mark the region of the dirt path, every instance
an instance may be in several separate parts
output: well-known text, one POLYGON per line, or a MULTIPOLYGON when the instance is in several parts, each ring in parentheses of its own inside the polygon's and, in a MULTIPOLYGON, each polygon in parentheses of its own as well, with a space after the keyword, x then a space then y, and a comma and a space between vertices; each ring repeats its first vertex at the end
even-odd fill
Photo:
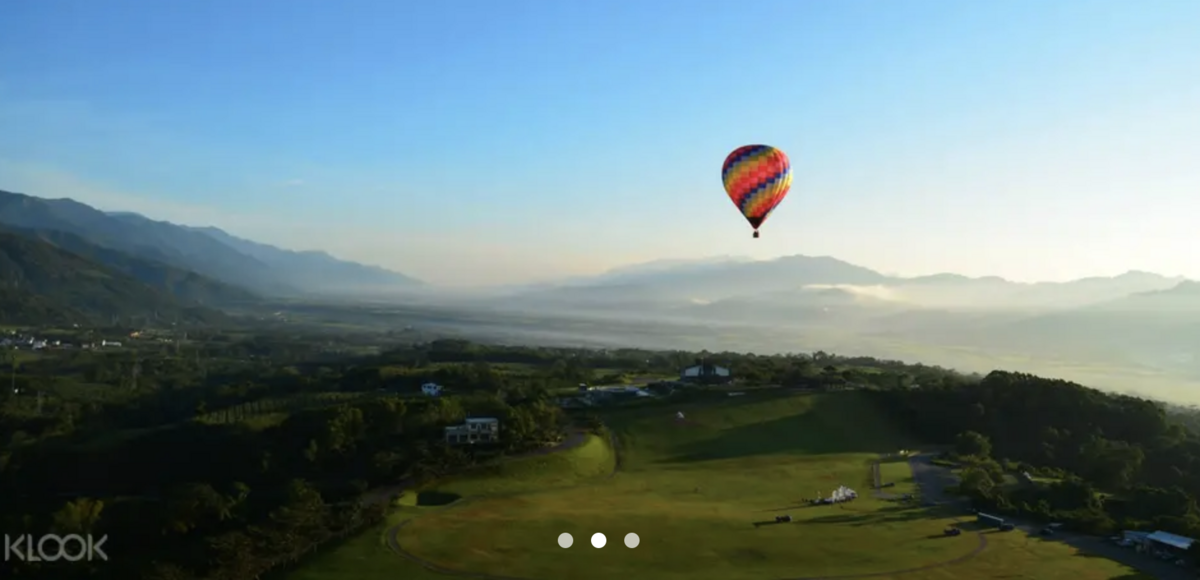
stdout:
POLYGON ((873 461, 870 465, 872 484, 872 495, 878 499, 887 500, 899 499, 901 496, 897 494, 882 491, 883 487, 883 483, 881 475, 881 459, 873 461))

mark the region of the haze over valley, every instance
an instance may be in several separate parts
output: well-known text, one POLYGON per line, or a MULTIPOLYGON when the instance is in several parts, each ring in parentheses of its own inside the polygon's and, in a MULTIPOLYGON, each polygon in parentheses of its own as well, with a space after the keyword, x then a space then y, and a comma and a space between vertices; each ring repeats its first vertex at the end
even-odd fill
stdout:
MULTIPOLYGON (((834 258, 797 255, 767 260, 732 257, 668 260, 624 266, 599 275, 574 277, 554 283, 447 289, 398 272, 339 259, 322 252, 297 252, 237 237, 211 226, 172 224, 129 212, 104 212, 74 201, 0 192, 0 216, 11 263, 29 246, 87 258, 151 286, 154 300, 127 293, 113 296, 112 304, 93 306, 91 315, 145 317, 212 307, 250 308, 269 305, 284 319, 291 311, 312 312, 315 304, 368 305, 391 314, 353 320, 359 325, 413 327, 427 332, 557 344, 749 351, 771 353, 825 350, 842 354, 890 357, 982 373, 997 368, 1052 374, 1094 386, 1185 402, 1200 401, 1200 365, 1193 345, 1200 344, 1200 282, 1142 271, 1062 282, 1021 283, 994 277, 973 278, 951 273, 912 277, 891 276, 834 258)), ((38 296, 39 312, 54 311, 67 318, 86 315, 69 295, 47 291, 38 296)), ((46 259, 21 266, 7 280, 53 278, 53 269, 78 270, 46 259)), ((9 286, 9 300, 19 302, 21 291, 38 292, 36 284, 9 286)), ((347 317, 345 309, 328 316, 347 317)))

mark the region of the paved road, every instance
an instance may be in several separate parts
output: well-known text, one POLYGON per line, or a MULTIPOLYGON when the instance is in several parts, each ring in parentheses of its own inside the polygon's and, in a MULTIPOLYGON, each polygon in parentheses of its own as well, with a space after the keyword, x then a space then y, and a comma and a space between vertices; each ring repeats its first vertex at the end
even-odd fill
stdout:
POLYGON ((958 484, 958 478, 951 469, 937 465, 932 462, 935 457, 935 453, 920 453, 909 458, 909 462, 913 475, 914 481, 920 489, 922 502, 926 505, 936 505, 959 504, 964 503, 961 499, 947 493, 947 489, 958 484))
MULTIPOLYGON (((1058 541, 1093 555, 1110 559, 1161 580, 1195 580, 1195 575, 1190 573, 1184 568, 1138 553, 1134 550, 1120 547, 1099 537, 1067 532, 1060 532, 1050 537, 1040 536, 1041 525, 1031 522, 1024 522, 1007 518, 1014 523, 1019 531, 1043 541, 1058 541)), ((923 502, 933 505, 967 504, 962 500, 948 494, 944 491, 959 480, 952 470, 932 463, 935 454, 925 453, 910 458, 914 478, 921 490, 923 502)))

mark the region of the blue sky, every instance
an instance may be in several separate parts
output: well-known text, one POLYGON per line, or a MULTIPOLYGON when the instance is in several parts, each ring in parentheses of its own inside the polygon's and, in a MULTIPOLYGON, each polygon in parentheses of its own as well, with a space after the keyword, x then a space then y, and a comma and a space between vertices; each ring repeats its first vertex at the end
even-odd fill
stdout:
POLYGON ((890 273, 998 274, 1015 279, 1057 279, 1142 269, 1200 277, 1194 245, 1200 174, 1200 3, 1191 0, 822 1, 772 0, 744 3, 685 0, 561 2, 542 0, 408 2, 393 0, 209 0, 198 2, 56 0, 9 5, 0 44, 0 187, 195 225, 217 225, 235 234, 296 249, 319 249, 449 284, 512 283, 588 273, 631 262, 722 255, 828 254, 890 273), (719 166, 729 150, 749 142, 776 145, 793 157, 794 189, 755 239, 720 187, 719 166))

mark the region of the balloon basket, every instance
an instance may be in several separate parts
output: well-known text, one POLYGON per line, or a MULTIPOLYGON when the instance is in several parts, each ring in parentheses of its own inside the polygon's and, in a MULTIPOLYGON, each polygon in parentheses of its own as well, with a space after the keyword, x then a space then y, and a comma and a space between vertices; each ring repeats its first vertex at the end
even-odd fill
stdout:
POLYGON ((760 237, 760 235, 758 231, 754 231, 753 236, 753 238, 757 238, 756 239, 760 237))

